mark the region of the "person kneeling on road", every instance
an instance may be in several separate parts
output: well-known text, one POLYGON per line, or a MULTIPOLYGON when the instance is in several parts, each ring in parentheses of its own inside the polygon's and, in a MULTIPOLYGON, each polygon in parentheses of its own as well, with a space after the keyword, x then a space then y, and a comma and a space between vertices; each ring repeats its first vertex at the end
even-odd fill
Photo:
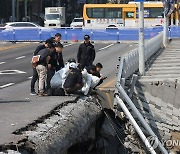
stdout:
POLYGON ((75 63, 70 63, 69 66, 70 71, 65 81, 63 86, 66 93, 69 94, 74 94, 78 92, 78 90, 79 90, 83 87, 83 83, 81 70, 77 69, 77 64, 75 63))
POLYGON ((51 86, 52 94, 54 96, 61 96, 65 95, 63 87, 63 85, 69 73, 69 66, 71 62, 76 63, 76 60, 71 58, 72 59, 69 59, 67 63, 66 62, 65 67, 56 72, 52 78, 50 82, 51 86))

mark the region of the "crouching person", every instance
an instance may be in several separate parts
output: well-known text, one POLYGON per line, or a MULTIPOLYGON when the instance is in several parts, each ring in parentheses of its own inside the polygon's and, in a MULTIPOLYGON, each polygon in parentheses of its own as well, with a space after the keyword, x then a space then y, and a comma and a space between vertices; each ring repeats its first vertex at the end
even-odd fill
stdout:
POLYGON ((83 82, 82 77, 81 70, 77 68, 77 64, 72 62, 72 63, 69 64, 69 68, 70 70, 68 75, 65 81, 63 86, 66 93, 69 94, 76 94, 83 86, 83 82))
POLYGON ((48 44, 48 48, 43 49, 38 52, 38 53, 40 56, 40 58, 38 62, 37 63, 36 69, 38 74, 39 80, 39 96, 45 96, 46 94, 44 92, 44 88, 45 80, 47 72, 47 66, 49 59, 50 61, 50 56, 49 56, 50 54, 55 48, 53 44, 48 44))

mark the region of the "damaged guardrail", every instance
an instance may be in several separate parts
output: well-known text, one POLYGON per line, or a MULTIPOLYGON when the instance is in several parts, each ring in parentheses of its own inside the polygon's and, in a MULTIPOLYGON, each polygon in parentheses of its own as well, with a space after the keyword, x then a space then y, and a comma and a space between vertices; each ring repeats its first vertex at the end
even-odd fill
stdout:
MULTIPOLYGON (((148 150, 151 154, 156 154, 155 148, 151 145, 147 137, 146 137, 134 118, 131 114, 127 107, 128 106, 130 107, 132 111, 136 116, 136 117, 141 123, 141 124, 145 129, 148 133, 149 135, 154 136, 158 139, 154 142, 157 142, 160 151, 164 154, 168 154, 167 150, 164 148, 162 144, 157 137, 143 117, 130 98, 127 94, 122 85, 124 84, 125 80, 137 70, 138 70, 139 66, 139 58, 138 49, 134 49, 129 53, 126 54, 121 57, 119 66, 118 73, 117 81, 115 87, 114 104, 115 112, 118 108, 118 104, 119 105, 130 121, 134 127, 139 136, 142 140, 148 150), (126 106, 124 102, 123 101, 124 99, 127 104, 126 106)), ((163 41, 163 35, 161 32, 159 35, 153 38, 145 43, 145 61, 147 61, 156 51, 162 47, 163 41)))
MULTIPOLYGON (((135 49, 128 53, 122 56, 125 58, 121 59, 122 61, 123 59, 123 66, 121 75, 120 75, 121 77, 126 79, 127 78, 131 75, 137 70, 138 70, 139 66, 139 59, 138 48, 135 49)), ((161 32, 160 34, 155 37, 151 39, 146 42, 145 43, 145 61, 147 61, 156 51, 162 47, 163 43, 163 33, 161 32)), ((120 68, 122 64, 121 61, 119 66, 120 68)))

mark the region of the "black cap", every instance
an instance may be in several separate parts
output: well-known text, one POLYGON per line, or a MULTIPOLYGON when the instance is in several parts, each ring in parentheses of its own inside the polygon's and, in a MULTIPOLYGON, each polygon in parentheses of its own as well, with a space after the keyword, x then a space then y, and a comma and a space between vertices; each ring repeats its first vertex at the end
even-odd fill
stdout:
POLYGON ((53 44, 53 40, 50 38, 46 40, 45 43, 52 44, 53 44))
POLYGON ((69 63, 73 62, 76 63, 76 60, 74 58, 70 58, 68 61, 69 63))
POLYGON ((90 39, 90 36, 86 34, 85 36, 84 34, 84 39, 90 39))
POLYGON ((61 34, 60 33, 56 33, 55 36, 56 37, 61 37, 61 34))
POLYGON ((55 47, 58 47, 63 48, 63 46, 60 42, 56 44, 55 43, 55 47))

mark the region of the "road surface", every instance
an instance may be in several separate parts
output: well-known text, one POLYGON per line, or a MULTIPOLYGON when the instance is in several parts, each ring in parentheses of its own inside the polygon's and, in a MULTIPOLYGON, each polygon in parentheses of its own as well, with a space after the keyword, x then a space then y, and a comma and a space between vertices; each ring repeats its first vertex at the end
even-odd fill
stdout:
MULTIPOLYGON (((37 119, 47 114, 57 106, 66 101, 71 101, 76 98, 64 96, 50 96, 46 97, 30 96, 30 78, 32 75, 32 70, 30 62, 32 57, 32 54, 38 43, 32 43, 24 45, 20 44, 13 45, 8 43, 2 46, 0 42, 1 49, 0 47, 0 118, 0 146, 6 143, 15 142, 20 140, 19 136, 11 133, 26 126, 32 123, 37 119)), ((98 42, 95 43, 96 55, 95 63, 100 62, 102 63, 104 67, 101 73, 108 77, 102 86, 106 87, 113 86, 113 82, 115 81, 117 68, 116 67, 119 62, 118 57, 136 47, 138 44, 128 43, 106 43, 98 42)), ((80 43, 69 43, 64 45, 63 54, 65 62, 70 58, 75 58, 77 53, 78 47, 80 43)))

